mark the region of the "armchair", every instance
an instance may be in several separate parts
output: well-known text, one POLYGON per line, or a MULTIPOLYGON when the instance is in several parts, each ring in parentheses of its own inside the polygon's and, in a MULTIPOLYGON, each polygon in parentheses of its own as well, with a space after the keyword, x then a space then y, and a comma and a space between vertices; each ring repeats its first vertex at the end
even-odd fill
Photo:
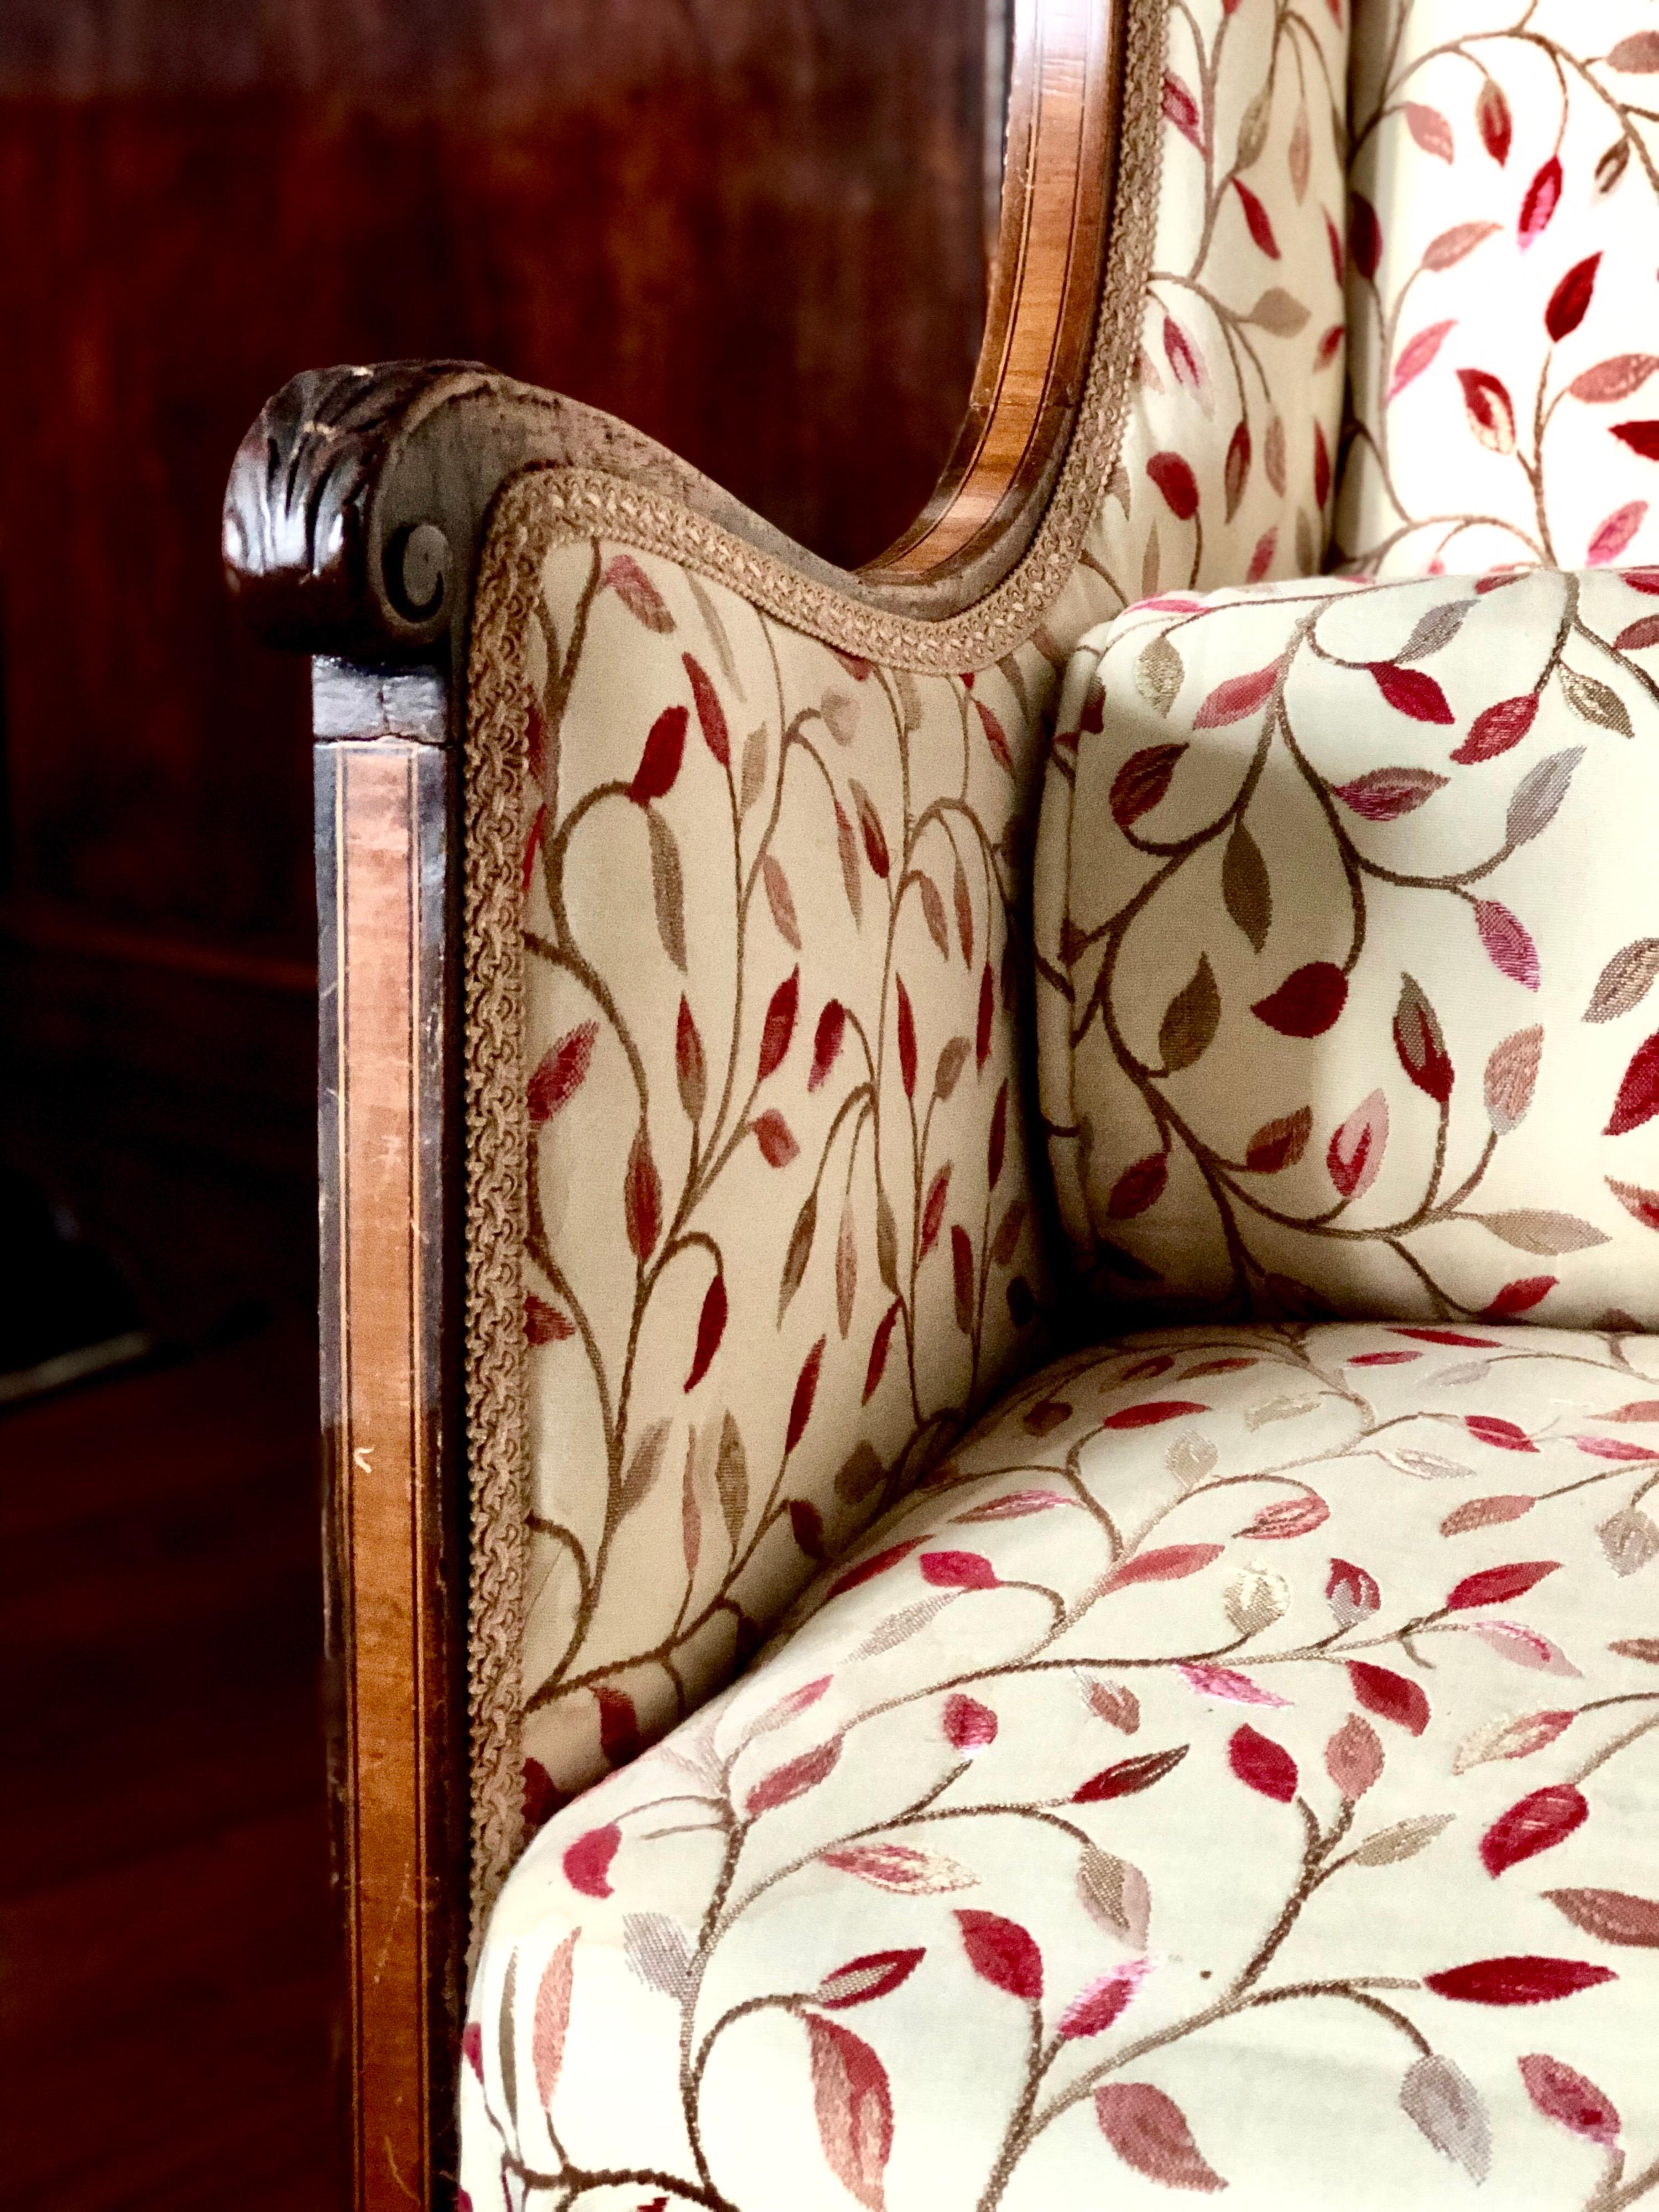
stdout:
POLYGON ((227 497, 228 573, 264 635, 313 657, 322 945, 325 1398, 358 2203, 732 2208, 1135 2204, 1233 2187, 1242 2203, 1422 2208, 1490 2179, 1492 2202, 1611 2211, 1659 2188, 1656 1632, 1659 1387, 1659 1043, 1638 1035, 1659 953, 1644 827, 1659 802, 1653 568, 1641 471, 1659 453, 1639 404, 1659 215, 1641 80, 1659 68, 1643 0, 1583 10, 1480 0, 1030 0, 1018 11, 1007 187, 984 358, 958 450, 916 527, 858 576, 832 571, 623 425, 460 362, 299 377, 249 433, 227 497))

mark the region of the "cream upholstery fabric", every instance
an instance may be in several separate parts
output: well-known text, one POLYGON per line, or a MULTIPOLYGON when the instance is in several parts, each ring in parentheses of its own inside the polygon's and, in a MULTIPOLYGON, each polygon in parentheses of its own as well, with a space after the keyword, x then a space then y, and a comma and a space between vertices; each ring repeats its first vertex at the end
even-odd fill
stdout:
POLYGON ((1042 1103, 1062 1212, 1083 1267, 1121 1295, 1243 1311, 1502 1318, 1659 1328, 1659 885, 1649 856, 1659 806, 1659 574, 1542 572, 1478 580, 1432 579, 1358 587, 1330 582, 1152 602, 1121 617, 1079 659, 1048 785, 1038 860, 1042 1103))
POLYGON ((1081 635, 1161 574, 1202 584, 1317 563, 1339 400, 1341 288, 1330 244, 1340 183, 1328 86, 1340 81, 1343 38, 1325 5, 1210 1, 1172 11, 1156 273, 1121 460, 1080 567, 1031 640, 997 665, 946 678, 870 667, 762 617, 735 589, 623 542, 575 542, 548 525, 521 556, 539 565, 532 620, 484 684, 516 685, 525 699, 526 1054, 533 1200, 526 1269, 531 1545, 522 1668, 526 1802, 531 1821, 676 1720, 742 1660, 821 1561, 945 1446, 990 1387, 1023 1363, 1045 1278, 1036 1242, 1017 1051, 1030 951, 1009 929, 1024 896, 1039 753, 1065 658, 1081 635))
POLYGON ((1338 554, 1369 573, 1401 574, 1533 561, 1566 566, 1659 558, 1659 340, 1656 335, 1655 273, 1659 254, 1659 12, 1645 0, 1359 0, 1353 27, 1349 323, 1354 422, 1337 517, 1338 554))
POLYGON ((1651 1340, 1498 1328, 1332 1325, 1146 1335, 1081 1355, 1028 1383, 811 1595, 802 1620, 753 1674, 544 1830, 504 1889, 474 1985, 464 2081, 464 2183, 471 2212, 701 2206, 756 2212, 1036 2212, 1218 2192, 1249 2212, 1431 2212, 1480 2201, 1506 2212, 1615 2212, 1659 2187, 1659 1346, 1651 1340))

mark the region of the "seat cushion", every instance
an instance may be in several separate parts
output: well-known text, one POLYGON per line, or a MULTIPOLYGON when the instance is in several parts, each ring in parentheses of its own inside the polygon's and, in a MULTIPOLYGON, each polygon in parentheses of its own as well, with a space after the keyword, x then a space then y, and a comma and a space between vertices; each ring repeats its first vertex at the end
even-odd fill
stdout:
POLYGON ((1650 856, 1659 809, 1659 573, 1541 571, 1344 586, 1334 580, 1154 600, 1128 611, 1078 655, 1047 781, 1036 864, 1041 1096, 1061 1211, 1082 1267, 1121 1298, 1267 1316, 1529 1317, 1559 1326, 1659 1326, 1659 1054, 1652 987, 1659 976, 1659 882, 1650 856))
POLYGON ((1069 1359, 1021 1389, 803 1603, 802 1616, 737 1686, 550 1822, 507 1882, 477 1966, 463 2081, 463 2179, 474 2209, 704 2206, 752 2212, 1069 2212, 1222 2191, 1255 2212, 1430 2212, 1483 2197, 1503 2212, 1613 2212, 1659 2182, 1659 1528, 1643 1504, 1659 1482, 1659 1341, 1543 1330, 1329 1324, 1146 1334, 1069 1359))

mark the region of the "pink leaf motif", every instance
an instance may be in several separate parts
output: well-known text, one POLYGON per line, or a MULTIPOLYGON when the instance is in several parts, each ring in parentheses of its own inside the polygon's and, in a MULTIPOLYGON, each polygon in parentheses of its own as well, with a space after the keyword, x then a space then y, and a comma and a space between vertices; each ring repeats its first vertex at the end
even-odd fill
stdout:
POLYGON ((1356 1200, 1372 1185, 1381 1168, 1389 1135, 1389 1111, 1386 1097, 1380 1089, 1370 1093, 1334 1133, 1327 1154, 1327 1167, 1334 1185, 1343 1200, 1356 1200))
POLYGON ((1455 1586, 1444 1603, 1443 1611, 1466 1610, 1492 1603, 1506 1602, 1524 1595, 1559 1568, 1559 1561, 1532 1561, 1514 1563, 1485 1570, 1464 1578, 1455 1586))
POLYGON ((1629 354, 1609 357, 1580 374, 1567 387, 1572 397, 1589 404, 1608 404, 1626 398, 1643 386, 1659 366, 1659 355, 1629 354))
POLYGON ((954 1693, 946 1699, 941 1723, 946 1739, 954 1749, 972 1753, 989 1745, 998 1734, 998 1719, 994 1711, 981 1702, 963 1693, 954 1693))
MULTIPOLYGON (((1586 554, 1586 565, 1591 567, 1605 566, 1617 560, 1634 538, 1647 513, 1647 501, 1638 501, 1627 503, 1610 514, 1592 537, 1586 554)), ((1659 433, 1656 433, 1655 457, 1659 457, 1659 433)), ((1638 425, 1620 426, 1622 430, 1635 430, 1638 425)))
MULTIPOLYGON (((1605 1438, 1589 1435, 1577 1435, 1571 1439, 1578 1449, 1589 1455, 1613 1462, 1650 1462, 1659 1459, 1659 1452, 1651 1448, 1618 1439, 1605 1438)), ((1617 1417, 1610 1415, 1602 1418, 1612 1419, 1617 1417)))
POLYGON ((567 1847, 561 1860, 564 1875, 570 1886, 582 1894, 597 1899, 608 1898, 612 1893, 608 1874, 621 1839, 621 1831, 615 1822, 585 1832, 567 1847))
POLYGON ((1549 224, 1560 198, 1563 181, 1562 166, 1558 157, 1552 155, 1540 168, 1528 187, 1522 201, 1517 228, 1518 242, 1523 250, 1529 246, 1549 224))
POLYGON ((1449 2000, 1498 2006, 1532 2004, 1557 2000, 1617 1978, 1612 1970, 1590 1963, 1545 1956, 1522 1955, 1483 1960, 1424 1977, 1424 1987, 1449 2000))
POLYGON ((1406 767, 1386 767, 1370 770, 1346 784, 1331 787, 1334 796, 1364 820, 1387 823, 1419 809, 1449 781, 1431 770, 1406 767))
POLYGON ((1416 333, 1397 354, 1385 400, 1392 401, 1432 364, 1450 330, 1455 326, 1455 319, 1448 319, 1429 325, 1416 333))
POLYGON ((1005 1493, 954 1517, 960 1524, 974 1524, 1018 1518, 1071 1504, 1073 1501, 1054 1490, 1030 1489, 1005 1493))
POLYGON ((1234 1732, 1228 1747, 1229 1764, 1237 1778, 1261 1794, 1278 1802, 1289 1803, 1296 1796, 1299 1777, 1295 1759, 1283 1747, 1246 1723, 1234 1732))
POLYGON ((1040 1949, 1025 1929, 1010 1919, 983 1911, 958 1909, 956 1912, 969 1966, 978 1976, 1005 1992, 1034 2004, 1042 1999, 1044 1967, 1040 1949))
POLYGON ((1330 962, 1315 961, 1293 970, 1273 993, 1252 1005, 1251 1012, 1269 1027, 1285 1036, 1305 1038, 1324 1034, 1339 1018, 1346 1001, 1348 985, 1345 973, 1330 962))
POLYGON ((1455 161, 1455 140, 1451 128, 1446 118, 1437 110, 1420 103, 1407 101, 1403 104, 1403 112, 1408 130, 1416 143, 1425 152, 1449 164, 1455 161))
POLYGON ((1482 1442, 1498 1448, 1522 1452, 1535 1452, 1537 1448, 1523 1429, 1514 1422, 1502 1417, 1485 1415, 1465 1416, 1465 1424, 1470 1433, 1482 1442))
POLYGON ((544 2108, 550 2106, 561 2070, 568 2023, 574 1975, 574 1954, 580 1930, 573 1929, 562 1940, 551 1956, 538 1984, 533 2014, 532 2040, 532 2063, 539 2098, 544 2108))
POLYGON ((1617 2107, 1595 2085, 1564 2062, 1542 2053, 1522 2056, 1516 2062, 1529 2098, 1540 2113, 1559 2123, 1571 2131, 1608 2149, 1616 2145, 1622 2124, 1617 2107))
POLYGON ((1659 1113, 1659 1032, 1647 1038, 1634 1054, 1624 1073, 1605 1134, 1615 1137, 1644 1125, 1659 1113))
POLYGON ((1376 1732, 1358 1715, 1351 1714, 1328 1741, 1325 1752, 1326 1769, 1343 1797, 1349 1804, 1356 1802, 1380 1778, 1384 1766, 1384 1751, 1376 1732))
POLYGON ((1266 1505, 1237 1533, 1239 1536, 1259 1540, 1289 1540, 1308 1534, 1322 1526, 1329 1517, 1329 1508, 1322 1498, 1310 1491, 1266 1505))
POLYGON ((483 2031, 479 2022, 473 2021, 466 2023, 462 2038, 462 2053, 464 2060, 471 2069, 481 2085, 483 2080, 483 2031))
POLYGON ((629 611, 646 628, 658 633, 666 633, 674 628, 673 619, 661 595, 639 563, 626 554, 614 556, 606 567, 601 580, 602 585, 613 590, 629 611))
POLYGON ((1199 507, 1199 491, 1196 479, 1188 463, 1180 454, 1165 451, 1152 455, 1146 463, 1146 472, 1177 521, 1191 520, 1199 507))
POLYGON ((1112 2148, 1128 2166, 1170 2188, 1202 2193, 1216 2193, 1228 2185, 1200 2154, 1182 2110, 1166 2094, 1147 2083, 1108 2082, 1095 2089, 1094 2102, 1098 2124, 1112 2148))
POLYGON ((821 1853, 822 1863, 882 1889, 902 1894, 930 1894, 974 1886, 976 1877, 954 1861, 900 1844, 882 1842, 857 1844, 821 1853))
POLYGON ((1164 1582, 1185 1578, 1200 1571, 1221 1555, 1224 1547, 1212 1543, 1189 1543, 1161 1547, 1130 1557, 1108 1573, 1098 1585, 1098 1594, 1103 1595, 1128 1586, 1146 1582, 1164 1582))
POLYGON ((1428 1699, 1421 1686, 1407 1677, 1370 1662, 1350 1661, 1346 1668, 1356 1700, 1366 1710, 1400 1726, 1414 1736, 1421 1736, 1428 1725, 1431 1711, 1428 1699))
POLYGON ((851 2196, 869 2212, 884 2212, 884 2176, 893 2139, 892 2094, 882 2062, 868 2045, 841 2024, 807 2013, 804 2016, 809 2037, 815 2113, 825 2161, 851 2196))
POLYGON ((1213 689, 1201 702, 1194 717, 1194 727, 1202 729, 1225 726, 1253 714, 1270 697, 1279 674, 1278 662, 1260 670, 1230 678, 1213 689))
POLYGON ((568 1103, 586 1078, 598 1032, 598 1023, 589 1020, 569 1031, 544 1054, 530 1079, 527 1093, 527 1110, 532 1125, 541 1125, 568 1103))
POLYGON ((750 1792, 745 1803, 745 1816, 751 1820, 795 1800, 822 1783, 834 1769, 841 1754, 842 1739, 837 1735, 772 1770, 750 1792))
POLYGON ((1651 1948, 1659 1948, 1659 1900, 1606 1888, 1555 1888, 1542 1894, 1576 1926, 1601 1941, 1615 1945, 1651 1948))
POLYGON ((1509 1868, 1560 1844, 1589 1818, 1589 1805, 1581 1790, 1571 1785, 1553 1785, 1534 1791, 1514 1804, 1489 1826, 1480 1842, 1480 1856, 1488 1874, 1496 1879, 1509 1868))
POLYGON ((1590 303, 1601 256, 1599 252, 1578 262, 1562 277, 1552 295, 1545 315, 1547 331, 1553 342, 1559 343, 1580 326, 1590 303))
POLYGON ((679 774, 690 711, 681 705, 664 709, 653 724, 626 795, 636 805, 643 806, 666 795, 679 774))
POLYGON ((1171 72, 1165 72, 1162 90, 1162 111, 1164 118, 1186 137, 1200 153, 1205 150, 1198 106, 1193 95, 1182 80, 1171 72))
POLYGON ((730 765, 730 738, 725 714, 713 683, 699 662, 687 652, 681 656, 690 684, 701 730, 710 754, 723 769, 730 765))
POLYGON ((1483 144, 1491 158, 1501 167, 1506 163, 1512 139, 1512 119, 1508 100, 1497 80, 1488 76, 1484 77, 1476 103, 1476 122, 1483 144))
POLYGON ((1056 2032, 1062 2040, 1081 2039, 1103 2033, 1115 2022, 1152 1969, 1152 1960, 1143 1958, 1129 1960, 1110 1969, 1086 1987, 1063 2012, 1056 2032))
POLYGON ((1466 1502, 1449 1513, 1439 1526, 1441 1534, 1449 1537, 1486 1526, 1504 1523, 1523 1516, 1538 1501, 1531 1494, 1502 1494, 1466 1502))
POLYGON ((1219 1665, 1200 1662, 1181 1662, 1176 1669, 1196 1694, 1224 1701, 1267 1707, 1284 1708, 1290 1701, 1266 1689, 1242 1673, 1219 1665))
POLYGON ((1450 756, 1457 764, 1472 764, 1502 755, 1521 741, 1530 730, 1539 708, 1536 695, 1529 694, 1500 701, 1483 710, 1472 720, 1468 738, 1450 756))

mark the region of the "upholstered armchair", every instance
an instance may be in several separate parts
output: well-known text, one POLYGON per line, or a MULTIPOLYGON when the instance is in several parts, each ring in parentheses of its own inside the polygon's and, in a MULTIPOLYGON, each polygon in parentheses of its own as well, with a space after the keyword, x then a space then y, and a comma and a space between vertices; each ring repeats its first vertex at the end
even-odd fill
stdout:
POLYGON ((973 409, 937 498, 898 547, 858 575, 834 572, 625 427, 464 363, 302 375, 271 403, 240 453, 226 512, 229 577, 264 635, 314 659, 324 991, 325 1389, 358 2203, 641 2212, 1073 2212, 1223 2191, 1262 2212, 1413 2212, 1459 2204, 1612 2212, 1659 2192, 1659 15, 1648 0, 1030 0, 1020 10, 1001 251, 973 409))

